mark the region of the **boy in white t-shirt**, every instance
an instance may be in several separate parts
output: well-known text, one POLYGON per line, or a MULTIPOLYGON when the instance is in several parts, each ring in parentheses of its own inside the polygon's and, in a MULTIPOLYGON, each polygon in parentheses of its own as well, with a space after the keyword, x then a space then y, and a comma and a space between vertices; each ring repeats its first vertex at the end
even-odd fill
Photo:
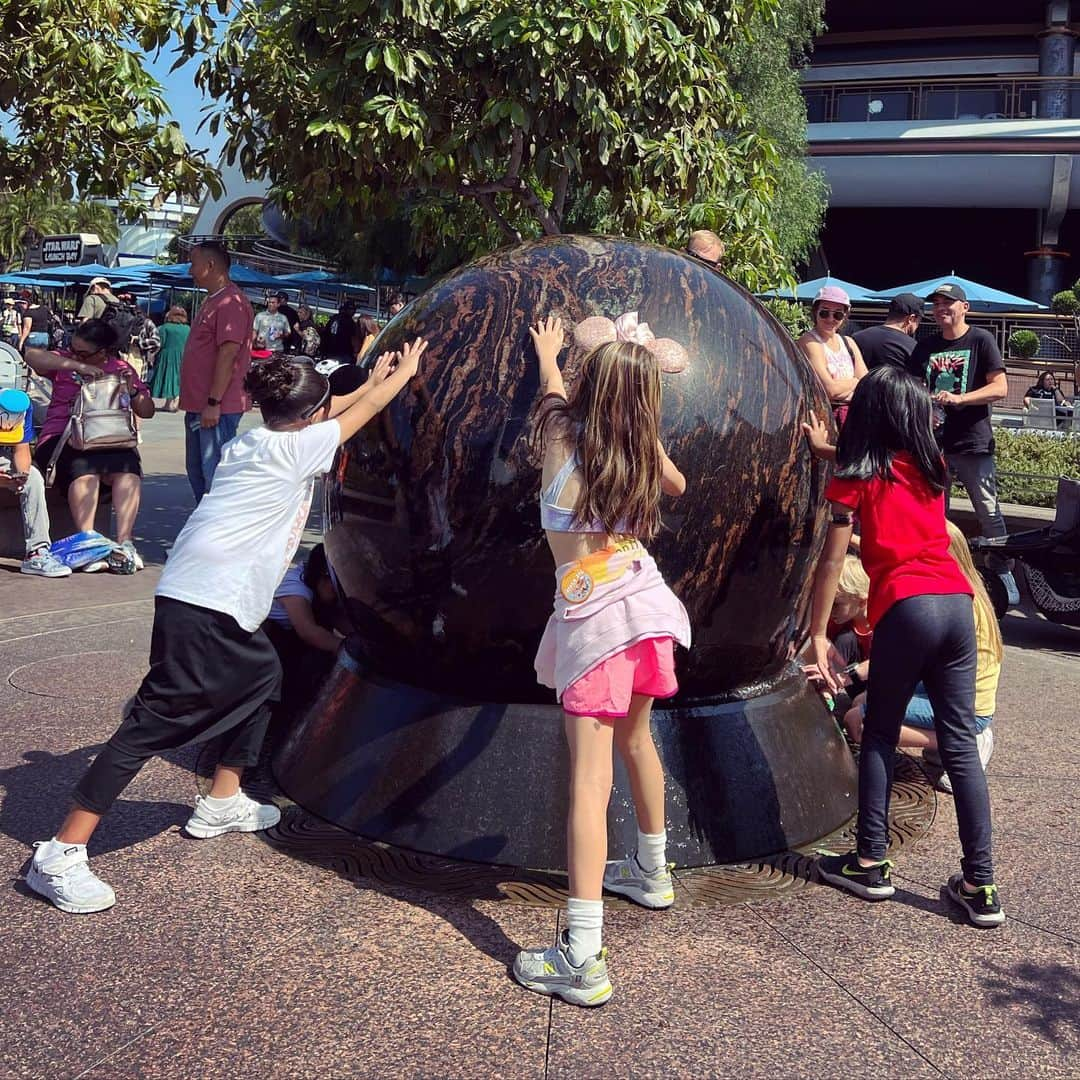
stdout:
POLYGON ((269 828, 281 818, 276 807, 255 802, 239 788, 243 769, 256 763, 281 678, 280 662, 261 625, 270 609, 276 589, 297 548, 310 508, 315 477, 331 467, 337 448, 387 405, 416 373, 426 342, 418 338, 400 354, 383 354, 365 385, 346 397, 331 399, 328 381, 310 365, 277 358, 248 373, 246 387, 258 397, 265 424, 227 443, 211 487, 179 534, 156 591, 150 667, 121 724, 74 790, 74 804, 54 839, 37 843, 26 884, 64 911, 82 913, 103 910, 115 904, 115 892, 88 867, 86 845, 105 812, 150 757, 175 748, 226 735, 209 795, 198 797, 185 831, 196 839, 269 828))

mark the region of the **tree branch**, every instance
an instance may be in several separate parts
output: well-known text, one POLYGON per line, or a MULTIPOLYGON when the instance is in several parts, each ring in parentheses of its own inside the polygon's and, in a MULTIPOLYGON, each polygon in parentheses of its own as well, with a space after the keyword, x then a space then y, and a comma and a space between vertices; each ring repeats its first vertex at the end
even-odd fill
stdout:
POLYGON ((555 184, 551 209, 551 213, 557 220, 561 229, 564 215, 570 172, 564 163, 555 184))
POLYGON ((489 194, 477 196, 477 201, 496 222, 506 239, 513 243, 520 243, 522 239, 520 232, 515 228, 511 224, 498 209, 494 195, 489 194))

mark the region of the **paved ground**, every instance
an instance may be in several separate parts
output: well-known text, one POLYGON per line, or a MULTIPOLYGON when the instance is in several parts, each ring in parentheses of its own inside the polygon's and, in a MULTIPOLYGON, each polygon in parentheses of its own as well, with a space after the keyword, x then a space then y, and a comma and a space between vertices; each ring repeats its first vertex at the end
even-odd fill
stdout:
POLYGON ((557 911, 488 899, 472 901, 347 875, 291 858, 254 835, 193 842, 178 833, 207 767, 190 751, 148 765, 99 831, 91 848, 95 869, 115 886, 120 901, 110 912, 88 917, 65 916, 28 893, 20 879, 33 841, 52 834, 72 784, 116 723, 122 702, 140 680, 147 654, 153 589, 165 548, 190 504, 181 468, 179 419, 160 417, 145 446, 148 475, 139 531, 149 568, 131 579, 102 575, 53 582, 24 578, 0 561, 0 918, 5 953, 0 961, 0 1077, 272 1077, 407 1075, 963 1076, 979 1073, 1008 1077, 1080 1076, 1080 938, 1073 924, 1080 839, 1077 823, 1080 750, 1076 729, 1080 634, 1020 613, 1006 618, 1007 654, 995 727, 999 747, 990 767, 999 879, 1010 920, 1001 931, 979 932, 959 922, 938 893, 957 861, 952 800, 941 795, 929 834, 899 855, 897 901, 871 906, 817 885, 793 891, 786 900, 718 906, 680 904, 664 914, 612 907, 606 929, 617 993, 604 1009, 587 1013, 522 992, 510 980, 507 967, 519 945, 551 942, 559 928, 557 911))

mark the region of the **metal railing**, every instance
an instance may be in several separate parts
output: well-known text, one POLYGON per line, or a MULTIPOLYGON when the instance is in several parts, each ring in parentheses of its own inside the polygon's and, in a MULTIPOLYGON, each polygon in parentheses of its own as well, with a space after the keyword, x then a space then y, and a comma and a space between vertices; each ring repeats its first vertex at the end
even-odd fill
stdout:
POLYGON ((183 259, 187 259, 192 247, 205 240, 224 241, 230 252, 237 262, 253 270, 273 275, 278 275, 324 269, 332 271, 334 267, 328 262, 306 255, 291 252, 275 245, 263 235, 210 235, 188 234, 178 238, 178 245, 183 259))
POLYGON ((1080 115, 1080 77, 999 76, 933 77, 910 79, 885 78, 870 80, 803 83, 802 90, 807 107, 809 123, 875 122, 886 121, 1032 119, 1080 115))

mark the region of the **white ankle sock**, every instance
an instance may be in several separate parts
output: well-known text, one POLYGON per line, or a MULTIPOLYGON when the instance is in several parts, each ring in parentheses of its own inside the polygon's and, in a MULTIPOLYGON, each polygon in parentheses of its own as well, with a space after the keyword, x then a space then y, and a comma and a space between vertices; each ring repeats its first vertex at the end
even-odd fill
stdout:
POLYGON ((210 809, 217 810, 225 809, 233 805, 239 793, 227 798, 220 798, 209 796, 204 796, 203 801, 210 809))
POLYGON ((39 866, 51 858, 61 856, 68 852, 79 850, 85 851, 85 845, 79 845, 61 842, 54 837, 39 846, 35 851, 34 860, 39 866))
POLYGON ((649 872, 666 866, 666 830, 656 834, 642 833, 639 828, 637 835, 637 845, 636 858, 642 869, 649 872))
POLYGON ((570 897, 567 902, 568 956, 574 966, 580 966, 588 958, 597 955, 600 951, 602 942, 603 904, 602 900, 589 900, 570 897))

